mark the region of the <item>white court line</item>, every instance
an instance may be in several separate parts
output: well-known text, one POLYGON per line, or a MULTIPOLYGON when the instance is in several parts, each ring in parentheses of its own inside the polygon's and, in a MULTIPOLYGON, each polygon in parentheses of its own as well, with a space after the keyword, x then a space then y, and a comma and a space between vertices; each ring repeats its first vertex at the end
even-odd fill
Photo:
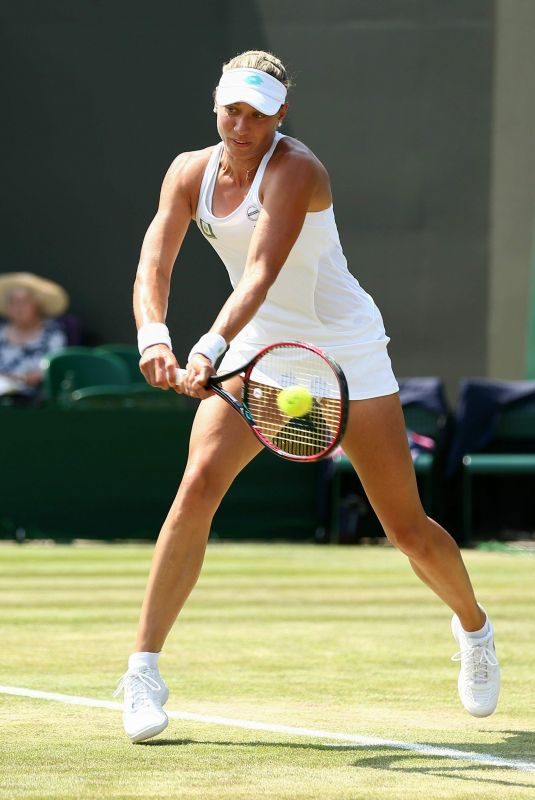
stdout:
MULTIPOLYGON (((372 737, 367 737, 322 730, 222 717, 175 711, 167 711, 168 716, 173 719, 219 725, 250 730, 264 731, 295 736, 342 742, 340 746, 383 747, 408 751, 431 757, 467 761, 481 765, 513 769, 528 772, 535 772, 535 762, 507 759, 489 754, 454 749, 431 745, 372 737)), ((72 705, 110 709, 121 712, 123 707, 121 703, 90 698, 0 685, 0 693, 17 696, 56 701, 72 705)))

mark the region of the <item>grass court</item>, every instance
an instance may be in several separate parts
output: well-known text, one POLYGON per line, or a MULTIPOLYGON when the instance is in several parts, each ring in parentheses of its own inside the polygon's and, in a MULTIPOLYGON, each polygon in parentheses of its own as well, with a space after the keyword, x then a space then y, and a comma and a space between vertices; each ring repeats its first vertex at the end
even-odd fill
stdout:
MULTIPOLYGON (((479 596, 493 617, 502 669, 502 694, 497 713, 488 719, 473 719, 461 708, 456 691, 457 665, 449 660, 457 648, 449 629, 450 613, 418 582, 404 558, 390 547, 328 547, 300 545, 214 543, 209 546, 202 577, 169 639, 160 666, 171 692, 167 710, 294 727, 453 749, 534 765, 534 771, 422 753, 378 742, 366 745, 316 736, 244 728, 195 720, 171 719, 167 730, 148 744, 131 745, 123 733, 120 711, 0 693, 0 796, 2 800, 98 798, 186 798, 190 800, 387 800, 497 798, 515 800, 535 797, 535 556, 471 551, 464 554, 479 596)), ((152 550, 151 545, 4 545, 0 549, 2 576, 0 588, 2 646, 0 684, 109 701, 130 653, 152 550)))

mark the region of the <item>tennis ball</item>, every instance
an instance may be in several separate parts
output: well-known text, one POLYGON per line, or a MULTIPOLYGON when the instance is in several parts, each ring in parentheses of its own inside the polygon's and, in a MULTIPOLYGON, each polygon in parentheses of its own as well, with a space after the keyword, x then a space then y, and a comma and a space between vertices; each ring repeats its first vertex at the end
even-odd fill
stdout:
POLYGON ((297 385, 284 388, 279 393, 277 397, 277 404, 280 411, 284 414, 290 417, 300 417, 309 413, 312 408, 313 399, 309 390, 306 387, 297 385))

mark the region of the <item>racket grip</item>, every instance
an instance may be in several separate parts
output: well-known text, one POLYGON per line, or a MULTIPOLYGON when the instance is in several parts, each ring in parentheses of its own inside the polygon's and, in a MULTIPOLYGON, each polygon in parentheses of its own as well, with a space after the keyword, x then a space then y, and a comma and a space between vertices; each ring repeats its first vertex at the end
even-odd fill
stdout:
POLYGON ((176 371, 176 375, 175 384, 179 386, 183 384, 187 371, 185 369, 179 368, 176 371))

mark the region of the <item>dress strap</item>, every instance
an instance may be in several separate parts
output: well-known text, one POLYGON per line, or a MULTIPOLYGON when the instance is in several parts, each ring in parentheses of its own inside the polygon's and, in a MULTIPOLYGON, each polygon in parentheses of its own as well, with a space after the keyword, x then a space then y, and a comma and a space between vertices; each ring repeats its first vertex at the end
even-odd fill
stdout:
POLYGON ((266 152, 261 161, 250 189, 249 197, 254 200, 258 200, 258 194, 263 177, 268 163, 275 150, 278 143, 285 135, 278 132, 275 132, 274 138, 269 150, 266 152))
POLYGON ((211 201, 216 178, 218 171, 223 145, 220 141, 213 149, 203 175, 199 192, 196 217, 198 222, 201 217, 201 212, 206 213, 207 210, 211 216, 211 201))

